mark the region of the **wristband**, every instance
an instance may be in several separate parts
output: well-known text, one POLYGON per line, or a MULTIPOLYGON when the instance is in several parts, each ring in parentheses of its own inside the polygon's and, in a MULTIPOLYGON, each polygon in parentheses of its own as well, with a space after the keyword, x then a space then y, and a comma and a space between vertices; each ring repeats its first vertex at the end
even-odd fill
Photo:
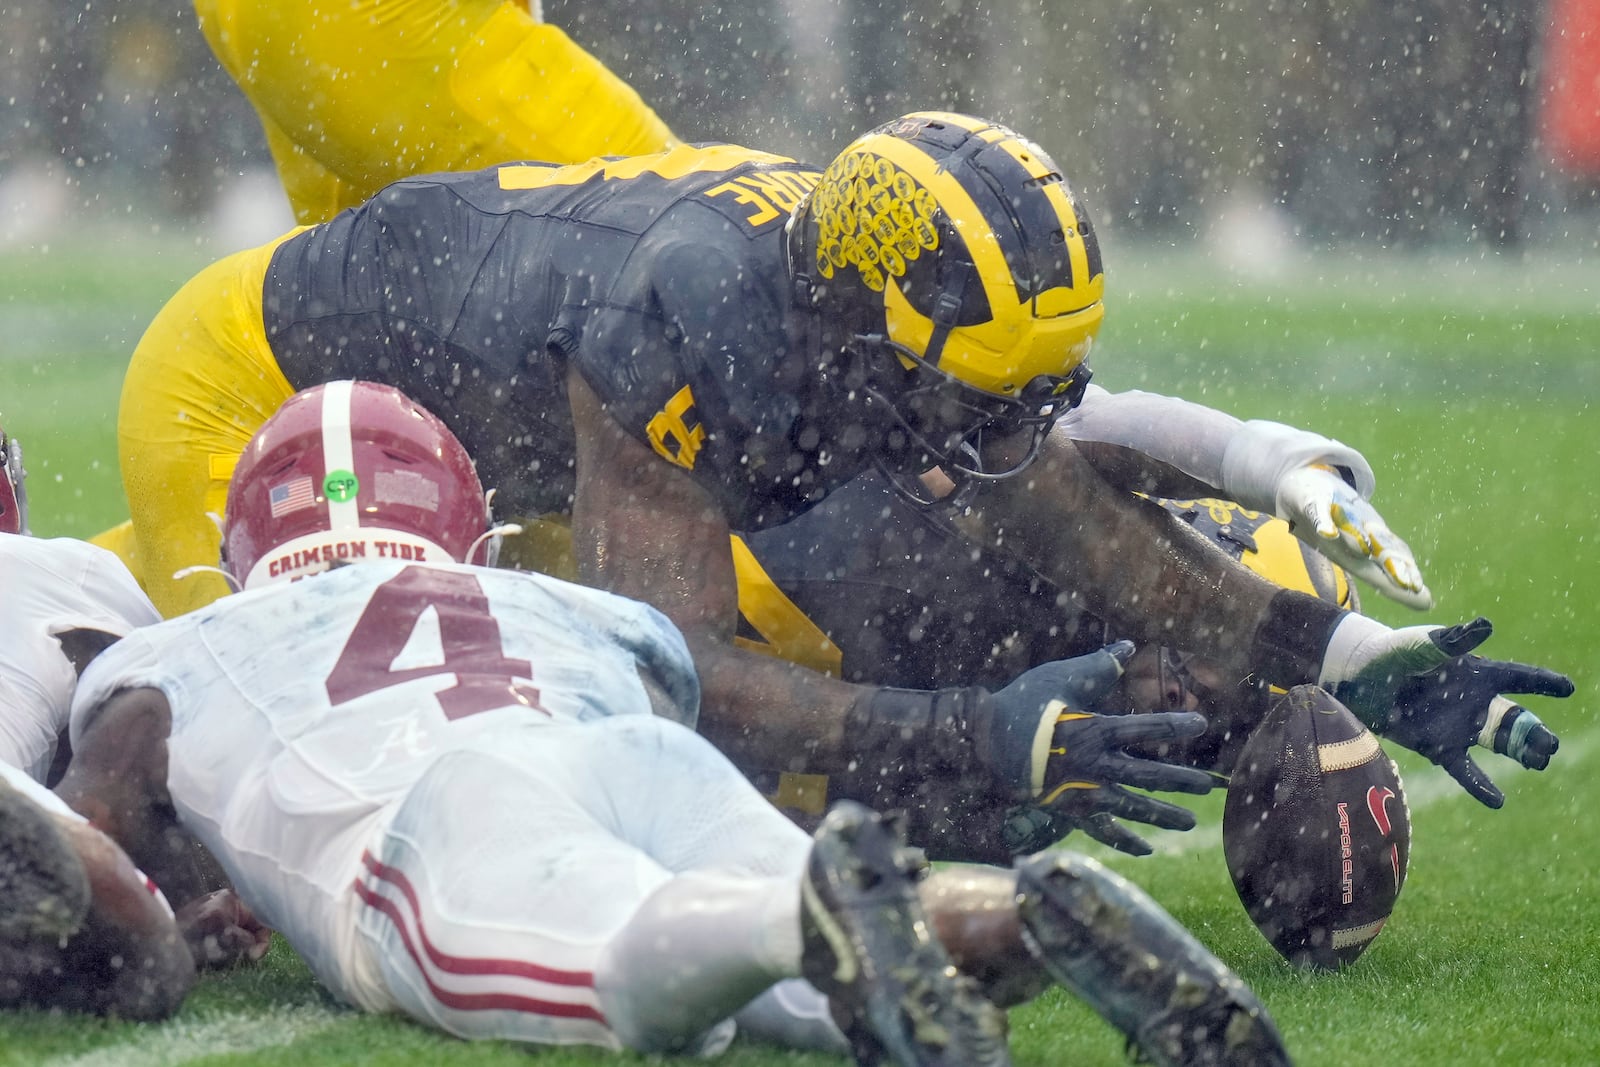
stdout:
POLYGON ((1249 658, 1254 673, 1265 681, 1287 689, 1317 677, 1324 669, 1330 642, 1341 621, 1363 617, 1304 593, 1285 589, 1273 596, 1253 636, 1249 658))
POLYGON ((936 777, 966 778, 991 767, 990 728, 993 720, 992 695, 977 687, 928 691, 888 688, 876 689, 856 700, 846 714, 845 727, 858 765, 871 760, 878 765, 872 769, 895 794, 906 794, 924 779, 936 777))

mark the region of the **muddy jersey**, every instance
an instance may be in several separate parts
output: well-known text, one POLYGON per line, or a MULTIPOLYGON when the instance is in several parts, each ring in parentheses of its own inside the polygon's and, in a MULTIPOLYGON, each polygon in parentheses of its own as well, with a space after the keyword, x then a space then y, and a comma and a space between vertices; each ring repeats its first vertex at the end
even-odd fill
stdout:
POLYGON ((501 506, 518 515, 570 509, 574 436, 562 387, 566 364, 574 364, 623 428, 698 480, 720 502, 732 525, 753 530, 795 515, 863 466, 864 457, 828 454, 803 413, 819 409, 817 376, 801 355, 807 322, 791 301, 782 232, 790 213, 820 174, 790 159, 716 144, 566 167, 520 163, 460 174, 425 176, 392 184, 366 204, 284 242, 274 254, 263 291, 266 332, 279 366, 296 390, 344 376, 391 383, 442 417, 474 457, 485 485, 497 487, 501 506))
POLYGON ((653 711, 640 674, 647 674, 691 717, 698 704, 698 680, 682 638, 666 617, 639 602, 539 575, 452 564, 419 565, 396 562, 347 566, 302 581, 235 594, 189 615, 138 631, 101 654, 84 673, 74 704, 72 735, 79 736, 94 708, 116 689, 148 685, 165 691, 172 706, 171 773, 174 796, 226 790, 265 763, 299 767, 292 780, 306 809, 362 811, 408 787, 421 766, 473 735, 512 723, 575 721, 653 711), (231 733, 254 740, 221 759, 207 735, 231 733), (204 741, 209 754, 205 761, 186 760, 187 745, 204 741))
POLYGON ((122 637, 133 629, 160 621, 160 616, 117 557, 86 542, 68 538, 35 538, 18 535, 0 535, 0 590, 4 591, 4 611, 0 613, 0 762, 19 768, 43 782, 56 752, 58 737, 65 732, 78 674, 55 635, 83 628, 122 637))
POLYGON ((804 514, 780 526, 742 535, 749 558, 734 549, 740 584, 739 643, 858 682, 923 689, 979 684, 999 688, 1036 663, 1091 651, 1103 644, 1100 621, 1085 616, 1061 590, 1014 557, 980 547, 957 532, 943 508, 917 505, 895 490, 874 470, 860 476, 804 514))

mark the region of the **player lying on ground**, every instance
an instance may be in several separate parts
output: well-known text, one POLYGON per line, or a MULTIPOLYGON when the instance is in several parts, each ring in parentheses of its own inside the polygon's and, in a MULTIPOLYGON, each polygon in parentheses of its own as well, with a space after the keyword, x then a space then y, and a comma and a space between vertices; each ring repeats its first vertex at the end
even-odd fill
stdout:
POLYGON ((726 1040, 726 1016, 762 1032, 811 1033, 805 1044, 850 1049, 861 1062, 1006 1063, 1003 1015, 953 963, 982 976, 1005 1002, 1037 990, 1041 975, 1067 983, 1159 1063, 1287 1062, 1271 1020, 1236 978, 1139 891, 1085 859, 1060 852, 1021 862, 1014 871, 942 871, 930 877, 932 916, 920 904, 913 863, 888 825, 859 805, 833 809, 813 839, 779 814, 693 726, 699 682, 683 641, 665 616, 645 605, 539 575, 470 566, 487 537, 485 500, 466 454, 440 422, 387 386, 337 381, 294 396, 260 429, 233 477, 224 532, 225 564, 244 577, 245 590, 204 610, 137 631, 105 652, 84 676, 73 710, 74 759, 60 791, 157 870, 168 853, 151 842, 176 816, 225 866, 244 896, 340 998, 369 1011, 397 1011, 461 1036, 586 1043, 651 1051, 706 1049, 726 1040), (800 976, 828 995, 840 1036, 800 976), (304 490, 339 483, 334 496, 304 490))
POLYGON ((124 565, 112 553, 75 539, 40 539, 27 536, 28 518, 20 445, 0 431, 0 588, 5 589, 5 611, 0 614, 0 761, 18 767, 42 783, 53 782, 68 753, 65 742, 72 693, 81 669, 105 646, 136 627, 160 621, 160 616, 124 565))
POLYGON ((134 628, 159 621, 159 615, 115 556, 81 541, 27 537, 28 519, 20 445, 0 433, 0 586, 6 593, 6 610, 0 617, 0 1003, 113 1013, 138 1019, 166 1015, 183 999, 197 966, 219 965, 264 954, 268 934, 226 889, 185 902, 175 918, 165 899, 114 844, 44 789, 66 765, 70 704, 81 670, 104 648, 134 628))
POLYGON ((360 203, 394 180, 420 173, 481 167, 524 158, 574 164, 596 156, 645 153, 672 147, 678 140, 635 91, 555 26, 543 22, 538 4, 514 0, 414 0, 399 10, 384 0, 362 0, 332 5, 310 0, 194 0, 200 26, 215 55, 255 107, 286 191, 300 223, 323 222, 339 210, 360 203))
POLYGON ((1078 591, 1117 636, 1159 643, 1175 624, 1191 627, 1190 647, 1238 674, 1255 673, 1283 686, 1318 680, 1380 729, 1416 717, 1439 721, 1436 757, 1464 779, 1476 774, 1465 757, 1491 715, 1495 676, 1469 693, 1412 683, 1486 638, 1486 626, 1393 629, 1264 581, 1195 540, 1177 521, 1104 481, 1072 443, 1047 431, 1084 390, 1086 354, 1101 323, 1103 277, 1092 229, 1048 156, 1010 131, 966 116, 923 113, 862 136, 824 170, 735 146, 708 146, 566 168, 526 164, 398 182, 358 210, 207 268, 167 305, 141 341, 128 371, 119 423, 121 462, 148 589, 164 612, 214 597, 223 583, 175 585, 162 576, 214 559, 223 483, 249 432, 297 388, 341 377, 378 376, 441 412, 513 514, 571 513, 580 577, 664 608, 686 634, 706 689, 701 730, 745 769, 830 774, 867 759, 912 803, 919 781, 970 777, 1021 802, 1073 791, 1126 817, 1173 825, 1172 806, 1103 786, 1205 792, 1210 776, 1124 756, 1126 745, 1202 731, 1199 715, 1058 716, 1075 667, 1057 665, 992 693, 973 687, 911 692, 836 680, 736 646, 737 582, 729 530, 759 530, 788 521, 868 469, 911 477, 934 466, 978 486, 969 516, 974 544, 1016 555, 1056 585, 1078 591))

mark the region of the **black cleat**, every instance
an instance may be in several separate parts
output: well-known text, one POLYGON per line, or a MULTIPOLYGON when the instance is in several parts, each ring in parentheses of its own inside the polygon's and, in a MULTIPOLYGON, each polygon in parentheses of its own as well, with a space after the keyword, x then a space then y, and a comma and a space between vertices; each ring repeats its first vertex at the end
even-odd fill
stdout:
POLYGON ((959 974, 940 943, 932 935, 915 887, 925 861, 904 843, 899 826, 860 804, 846 801, 832 807, 818 828, 802 887, 803 975, 829 998, 834 1016, 850 1042, 857 1064, 895 1063, 907 1067, 1008 1067, 1005 1014, 985 998, 974 980, 959 974))
POLYGON ((0 940, 17 941, 46 938, 61 939, 77 932, 90 907, 90 886, 83 864, 53 816, 27 796, 0 779, 0 940))
POLYGON ((1017 860, 1018 902, 1025 943, 1051 975, 1125 1035, 1131 1052, 1155 1064, 1191 1067, 1273 1067, 1292 1063, 1274 1023, 1252 990, 1142 890, 1089 857, 1058 849, 1017 860))

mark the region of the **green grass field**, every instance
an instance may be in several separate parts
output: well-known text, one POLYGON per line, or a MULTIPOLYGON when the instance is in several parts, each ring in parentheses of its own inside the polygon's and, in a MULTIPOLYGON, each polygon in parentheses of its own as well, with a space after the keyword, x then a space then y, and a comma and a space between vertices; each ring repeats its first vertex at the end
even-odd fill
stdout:
MULTIPOLYGON (((1600 441, 1600 268, 1575 260, 1305 260, 1258 282, 1229 278, 1190 256, 1108 248, 1111 311, 1094 362, 1102 385, 1177 393, 1249 417, 1270 417, 1322 430, 1362 449, 1379 473, 1378 507, 1417 551, 1439 604, 1423 618, 1367 595, 1367 611, 1393 624, 1491 617, 1501 629, 1483 651, 1563 669, 1579 684, 1574 699, 1529 701, 1564 739, 1550 771, 1536 775, 1490 754, 1480 757, 1509 797, 1503 811, 1482 809, 1427 763, 1401 752, 1415 826, 1410 876, 1391 925, 1355 967, 1332 977, 1291 972, 1250 925, 1229 884, 1219 848, 1220 797, 1204 798, 1196 831, 1158 836, 1160 853, 1142 861, 1091 850, 1146 887, 1261 993, 1301 1064, 1593 1064, 1600 1058, 1600 886, 1595 685, 1600 678, 1600 486, 1593 464, 1600 441)), ((36 533, 87 536, 125 516, 115 469, 114 421, 122 363, 159 303, 210 256, 192 241, 143 237, 118 243, 116 258, 86 246, 0 256, 0 424, 26 442, 36 533)), ((359 1017, 332 1004, 281 942, 263 966, 205 979, 176 1020, 146 1027, 37 1014, 0 1015, 0 1065, 291 1064, 295 1066, 527 1063, 525 1049, 459 1043, 398 1020, 359 1017)), ((1120 1041, 1078 1003, 1055 992, 1013 1014, 1015 1060, 1022 1065, 1124 1063, 1120 1041)), ((834 1063, 739 1043, 722 1062, 743 1067, 834 1063)), ((535 1063, 557 1065, 613 1062, 600 1052, 536 1050, 535 1063)))

